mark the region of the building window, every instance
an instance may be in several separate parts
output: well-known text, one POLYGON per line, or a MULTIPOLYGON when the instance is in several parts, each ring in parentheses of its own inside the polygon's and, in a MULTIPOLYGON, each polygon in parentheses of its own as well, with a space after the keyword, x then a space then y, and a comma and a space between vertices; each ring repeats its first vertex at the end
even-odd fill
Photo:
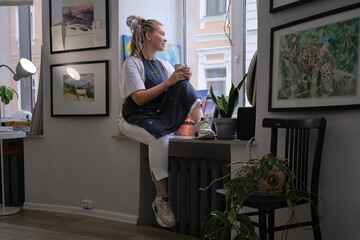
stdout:
POLYGON ((220 95, 225 93, 226 89, 226 79, 227 71, 225 67, 221 67, 219 68, 211 68, 205 69, 205 78, 207 85, 207 89, 211 89, 209 88, 212 87, 215 95, 220 96, 220 95))
POLYGON ((214 68, 212 69, 206 69, 205 71, 205 75, 206 79, 221 78, 225 78, 226 76, 226 68, 214 68))
POLYGON ((225 14, 226 10, 226 0, 207 0, 206 5, 206 15, 209 16, 220 15, 225 14))

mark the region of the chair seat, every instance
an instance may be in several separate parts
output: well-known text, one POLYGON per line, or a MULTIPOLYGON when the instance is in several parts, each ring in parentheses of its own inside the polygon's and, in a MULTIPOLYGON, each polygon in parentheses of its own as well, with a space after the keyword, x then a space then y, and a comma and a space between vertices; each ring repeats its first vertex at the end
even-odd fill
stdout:
MULTIPOLYGON (((286 198, 281 196, 275 196, 277 197, 270 196, 266 197, 262 196, 257 196, 251 195, 246 198, 244 202, 244 206, 258 209, 269 210, 288 207, 286 198)), ((217 189, 216 191, 218 194, 225 195, 228 189, 224 188, 222 189, 217 189)), ((297 192, 297 195, 300 196, 304 197, 308 197, 309 196, 305 193, 301 192, 297 192)), ((300 201, 295 205, 299 205, 307 203, 308 202, 304 200, 305 201, 300 201)), ((236 198, 235 194, 233 198, 236 198)))

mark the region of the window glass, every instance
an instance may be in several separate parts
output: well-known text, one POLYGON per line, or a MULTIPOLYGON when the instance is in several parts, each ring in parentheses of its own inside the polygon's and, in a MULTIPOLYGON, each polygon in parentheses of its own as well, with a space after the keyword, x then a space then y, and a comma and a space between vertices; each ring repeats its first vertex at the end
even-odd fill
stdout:
MULTIPOLYGON (((22 109, 21 104, 21 98, 22 92, 26 91, 31 92, 33 106, 35 103, 37 96, 38 82, 39 80, 42 38, 41 0, 34 0, 33 6, 30 7, 30 18, 26 20, 25 24, 30 26, 31 35, 30 39, 20 39, 19 28, 20 24, 24 24, 24 22, 20 22, 19 17, 19 7, 15 6, 7 7, 9 6, 4 6, 0 7, 0 19, 2 23, 2 33, 0 36, 0 43, 1 49, 0 64, 4 64, 10 67, 15 73, 17 64, 20 57, 20 41, 27 41, 30 45, 31 43, 32 59, 30 59, 35 65, 37 69, 37 73, 32 76, 31 89, 21 89, 21 81, 13 81, 13 74, 4 67, 0 68, 0 85, 5 85, 14 89, 19 95, 19 97, 15 96, 11 102, 7 105, 1 104, 1 117, 11 117, 14 112, 22 109)), ((33 109, 25 109, 30 111, 33 109)))
POLYGON ((223 14, 226 12, 226 0, 207 0, 207 16, 209 16, 223 14))
POLYGON ((226 76, 226 68, 215 68, 213 69, 206 69, 205 71, 205 75, 207 79, 210 78, 225 78, 226 76))

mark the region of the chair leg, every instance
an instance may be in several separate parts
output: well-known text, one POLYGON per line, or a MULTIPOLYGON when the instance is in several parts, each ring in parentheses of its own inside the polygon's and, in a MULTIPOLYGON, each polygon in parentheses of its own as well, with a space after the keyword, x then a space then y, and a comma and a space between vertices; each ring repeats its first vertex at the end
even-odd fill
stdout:
POLYGON ((316 210, 314 206, 311 206, 311 212, 312 224, 314 239, 317 240, 322 240, 321 233, 319 222, 320 224, 319 219, 316 213, 316 210))
POLYGON ((259 231, 260 239, 263 240, 267 240, 267 217, 266 210, 259 209, 259 231))
POLYGON ((268 215, 268 239, 270 240, 274 240, 274 230, 275 214, 275 210, 269 210, 268 215))

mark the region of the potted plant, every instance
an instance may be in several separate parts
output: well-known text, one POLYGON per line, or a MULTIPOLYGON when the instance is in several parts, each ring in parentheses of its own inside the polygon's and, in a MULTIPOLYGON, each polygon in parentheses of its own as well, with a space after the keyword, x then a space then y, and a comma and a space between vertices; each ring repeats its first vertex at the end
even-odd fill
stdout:
MULTIPOLYGON (((223 239, 231 230, 235 231, 235 240, 260 240, 259 236, 255 231, 253 223, 249 217, 240 211, 244 206, 244 202, 250 195, 260 195, 279 196, 286 197, 286 202, 292 213, 291 218, 288 222, 289 225, 295 218, 295 206, 298 201, 306 201, 313 205, 315 203, 310 199, 311 193, 307 192, 298 197, 293 181, 296 175, 288 168, 288 160, 276 157, 269 153, 258 159, 252 159, 247 162, 238 162, 231 164, 242 164, 234 170, 232 179, 225 184, 227 190, 225 196, 226 204, 226 208, 224 212, 218 211, 212 211, 208 220, 205 226, 205 239, 223 239)), ((324 218, 319 214, 318 205, 315 205, 319 219, 324 218)), ((285 232, 285 238, 287 236, 285 232)))
POLYGON ((213 102, 219 114, 219 118, 214 118, 213 122, 214 121, 216 133, 218 139, 229 140, 236 139, 236 131, 237 119, 231 118, 234 112, 235 108, 238 104, 239 98, 239 92, 246 80, 247 74, 245 74, 239 84, 235 87, 233 83, 232 83, 228 98, 227 100, 223 94, 219 97, 214 94, 212 86, 211 85, 210 91, 210 95, 213 102))
MULTIPOLYGON (((8 104, 12 101, 14 93, 15 94, 16 94, 18 98, 18 94, 13 88, 5 86, 6 85, 1 85, 0 88, 0 101, 6 105, 8 104)), ((0 119, 1 117, 1 108, 0 110, 0 119)))
POLYGON ((1 86, 0 87, 0 101, 4 103, 5 105, 9 104, 12 99, 13 99, 13 95, 16 94, 18 97, 18 94, 13 88, 3 85, 1 86))

